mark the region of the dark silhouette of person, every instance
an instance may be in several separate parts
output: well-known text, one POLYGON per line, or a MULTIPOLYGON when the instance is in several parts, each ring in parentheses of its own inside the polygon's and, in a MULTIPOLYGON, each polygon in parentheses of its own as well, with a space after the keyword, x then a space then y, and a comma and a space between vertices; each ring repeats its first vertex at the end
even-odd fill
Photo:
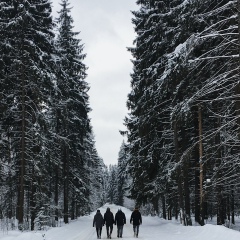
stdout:
POLYGON ((101 239, 102 228, 104 225, 104 220, 102 214, 101 215, 100 210, 97 210, 97 212, 94 217, 93 222, 93 227, 96 227, 97 237, 99 239, 101 239))
POLYGON ((117 213, 115 215, 115 225, 117 225, 117 237, 120 238, 118 237, 122 238, 123 230, 124 223, 125 225, 126 223, 126 218, 124 212, 123 213, 121 209, 119 209, 117 213))
POLYGON ((108 236, 106 237, 111 239, 111 235, 113 230, 113 224, 115 223, 113 214, 110 210, 110 208, 107 208, 107 209, 104 215, 104 224, 106 224, 107 235, 108 236))
POLYGON ((130 223, 134 223, 133 224, 134 237, 138 237, 139 231, 139 225, 142 224, 142 218, 141 214, 138 209, 137 206, 132 213, 131 215, 130 222, 130 223))

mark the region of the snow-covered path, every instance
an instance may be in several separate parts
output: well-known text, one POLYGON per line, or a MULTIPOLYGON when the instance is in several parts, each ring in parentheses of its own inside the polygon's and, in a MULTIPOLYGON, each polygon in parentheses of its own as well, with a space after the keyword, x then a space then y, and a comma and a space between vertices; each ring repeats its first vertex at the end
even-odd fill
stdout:
MULTIPOLYGON (((240 240, 240 232, 228 229, 222 226, 219 226, 208 224, 203 227, 197 226, 185 227, 175 222, 163 220, 157 217, 147 217, 143 217, 143 223, 140 227, 139 235, 138 239, 145 240, 220 240, 240 240)), ((52 228, 47 231, 31 232, 26 232, 22 233, 18 231, 0 232, 0 240, 93 240, 97 239, 95 228, 92 227, 92 223, 95 212, 88 216, 80 217, 79 219, 61 227, 52 228)), ((131 211, 125 208, 121 208, 126 215, 127 223, 124 227, 123 232, 123 239, 132 240, 136 240, 133 235, 132 225, 129 223, 131 211)), ((118 206, 112 205, 106 205, 99 209, 103 215, 109 206, 114 215, 118 211, 118 206)), ((112 239, 117 239, 117 228, 114 224, 112 239)), ((106 228, 103 226, 102 239, 107 239, 106 228)))

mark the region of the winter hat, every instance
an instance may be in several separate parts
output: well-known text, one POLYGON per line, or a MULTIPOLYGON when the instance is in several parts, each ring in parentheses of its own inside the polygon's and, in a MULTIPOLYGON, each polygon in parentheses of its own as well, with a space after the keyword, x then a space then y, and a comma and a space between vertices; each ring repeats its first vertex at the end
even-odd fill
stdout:
POLYGON ((98 213, 100 213, 100 210, 97 210, 98 213))

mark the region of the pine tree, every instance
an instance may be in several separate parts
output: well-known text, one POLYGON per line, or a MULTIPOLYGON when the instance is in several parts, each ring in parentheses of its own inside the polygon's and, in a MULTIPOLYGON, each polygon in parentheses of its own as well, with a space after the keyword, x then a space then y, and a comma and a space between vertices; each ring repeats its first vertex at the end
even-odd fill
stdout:
POLYGON ((84 139, 90 130, 88 115, 89 110, 87 93, 88 89, 88 85, 85 81, 86 73, 86 67, 83 61, 86 55, 82 53, 84 47, 80 43, 81 40, 77 39, 78 32, 73 32, 73 20, 70 14, 69 4, 67 0, 63 0, 61 4, 62 8, 59 13, 59 17, 57 21, 59 34, 56 43, 58 51, 58 58, 57 62, 58 66, 57 81, 57 97, 56 116, 59 122, 58 131, 61 137, 60 143, 61 147, 61 154, 63 174, 64 196, 64 222, 68 224, 69 200, 70 195, 72 199, 72 207, 75 206, 78 197, 86 190, 83 177, 85 169, 85 159, 83 159, 84 147, 84 139))
POLYGON ((132 91, 129 95, 127 104, 130 111, 129 117, 126 119, 125 123, 129 130, 128 141, 129 139, 129 150, 131 153, 129 157, 129 169, 133 182, 130 192, 132 197, 140 204, 145 203, 153 198, 154 179, 155 180, 158 167, 158 161, 155 155, 154 146, 154 141, 158 138, 155 124, 150 124, 156 120, 156 115, 154 109, 155 101, 154 103, 153 93, 155 77, 151 77, 152 69, 149 68, 153 62, 157 60, 157 56, 153 53, 155 46, 158 37, 154 35, 156 30, 155 16, 156 10, 154 1, 138 1, 137 3, 141 6, 139 11, 133 12, 135 17, 133 20, 135 26, 135 30, 138 35, 134 42, 136 43, 136 48, 129 48, 134 58, 133 62, 134 66, 131 83, 132 87, 132 91), (139 180, 144 178, 144 182, 139 180))
POLYGON ((22 1, 7 1, 1 2, 1 27, 4 40, 1 44, 1 51, 6 55, 2 59, 3 62, 2 81, 9 84, 3 84, 5 95, 4 104, 6 104, 5 119, 11 120, 4 127, 6 131, 11 129, 11 133, 8 137, 8 148, 11 141, 11 153, 13 163, 14 162, 16 178, 18 179, 18 187, 17 216, 19 223, 19 229, 23 229, 24 219, 26 216, 26 191, 28 188, 33 196, 30 201, 30 208, 32 219, 32 229, 37 209, 36 196, 35 192, 41 192, 44 187, 44 183, 38 184, 41 174, 44 170, 44 155, 43 148, 47 146, 45 139, 45 134, 47 134, 47 118, 45 114, 47 107, 52 104, 49 97, 53 87, 50 77, 53 69, 53 62, 52 53, 54 53, 53 42, 54 35, 52 30, 53 26, 51 15, 51 6, 49 1, 43 0, 30 2, 22 1))
POLYGON ((117 172, 117 180, 118 192, 118 196, 117 205, 124 206, 124 197, 126 194, 128 179, 129 177, 127 171, 128 173, 127 166, 127 160, 128 155, 127 152, 127 148, 125 142, 123 142, 120 148, 118 159, 117 172))
POLYGON ((90 211, 93 211, 102 206, 107 202, 107 181, 108 171, 107 166, 104 165, 103 160, 99 157, 96 149, 93 143, 89 145, 90 149, 88 150, 87 151, 89 162, 89 187, 89 197, 88 206, 90 211))
POLYGON ((117 165, 110 165, 109 168, 107 182, 107 200, 112 204, 117 204, 118 198, 118 191, 117 170, 117 165))

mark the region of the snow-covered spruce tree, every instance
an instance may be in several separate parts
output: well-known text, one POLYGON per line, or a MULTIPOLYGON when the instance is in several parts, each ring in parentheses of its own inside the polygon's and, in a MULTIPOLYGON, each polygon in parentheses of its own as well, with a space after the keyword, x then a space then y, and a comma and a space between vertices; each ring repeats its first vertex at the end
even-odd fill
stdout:
MULTIPOLYGON (((184 115, 178 116, 176 110, 180 106, 179 102, 183 101, 189 92, 184 90, 178 91, 179 87, 184 84, 187 73, 187 67, 184 52, 188 50, 187 42, 191 40, 191 36, 197 29, 196 25, 192 24, 196 10, 194 1, 171 1, 166 9, 166 13, 159 15, 158 22, 160 26, 165 26, 161 34, 162 40, 158 44, 160 48, 166 50, 152 66, 157 73, 159 80, 157 81, 158 87, 155 93, 156 99, 156 105, 161 111, 158 115, 158 122, 162 127, 162 137, 159 142, 158 147, 161 149, 160 154, 165 161, 161 161, 161 166, 163 166, 159 172, 159 179, 166 177, 168 180, 165 190, 165 196, 167 205, 168 213, 172 212, 174 207, 176 214, 178 206, 173 202, 177 203, 176 199, 179 199, 179 206, 184 224, 191 225, 191 220, 189 178, 189 170, 192 165, 188 154, 183 155, 188 146, 192 144, 191 140, 193 133, 185 130, 189 128, 189 122, 185 120, 184 115), (177 182, 178 188, 178 193, 176 196, 175 188, 177 182), (171 168, 171 174, 167 173, 171 168), (178 95, 174 95, 177 91, 178 95)), ((196 196, 200 195, 198 190, 196 196)), ((164 198, 162 201, 164 207, 164 198)))
MULTIPOLYGON (((183 52, 187 49, 186 44, 197 29, 193 23, 194 21, 194 15, 196 11, 194 1, 172 1, 168 10, 163 18, 163 22, 166 26, 166 31, 162 34, 163 38, 163 42, 170 42, 169 46, 166 46, 166 53, 160 58, 164 59, 162 66, 163 71, 159 72, 159 83, 158 94, 156 91, 156 95, 159 99, 159 104, 157 104, 161 110, 158 121, 163 125, 163 135, 160 147, 162 153, 165 154, 165 158, 170 159, 162 165, 166 165, 165 172, 160 172, 160 177, 162 173, 168 179, 168 183, 166 186, 166 190, 167 209, 171 212, 174 207, 177 214, 180 211, 184 225, 191 225, 191 207, 189 178, 193 174, 189 172, 192 166, 189 155, 182 155, 191 143, 192 144, 191 140, 193 133, 186 130, 189 127, 184 115, 178 116, 176 113, 177 106, 179 106, 179 102, 183 101, 188 92, 183 89, 181 90, 176 98, 175 94, 181 85, 185 80, 187 73, 187 64, 183 52), (179 199, 178 206, 172 203, 176 203, 176 199, 179 199), (178 191, 177 196, 175 191, 176 183, 178 191), (161 102, 167 102, 167 104, 162 104, 161 102), (174 158, 170 158, 172 154, 174 158)), ((159 68, 158 62, 154 63, 155 68, 159 68)))
POLYGON ((85 206, 86 206, 85 211, 89 213, 104 205, 106 202, 106 178, 107 168, 104 164, 103 161, 98 155, 95 145, 94 138, 92 133, 90 133, 88 137, 85 140, 85 146, 84 159, 87 159, 86 163, 87 165, 87 180, 86 182, 87 186, 87 190, 88 196, 84 198, 86 199, 85 206))
POLYGON ((110 165, 108 170, 107 187, 107 201, 112 204, 117 204, 118 200, 118 191, 117 170, 117 165, 110 165))
POLYGON ((163 14, 158 14, 157 19, 158 27, 163 26, 160 34, 161 39, 157 44, 157 49, 155 50, 155 54, 161 50, 161 54, 156 62, 152 64, 151 68, 156 70, 151 73, 157 75, 156 88, 154 92, 157 115, 157 122, 162 128, 158 130, 162 133, 157 144, 159 151, 160 158, 159 161, 159 168, 157 180, 157 184, 166 182, 166 185, 161 184, 162 194, 162 198, 163 216, 166 217, 166 207, 168 210, 175 208, 175 213, 180 212, 185 225, 191 225, 189 197, 189 190, 187 184, 189 179, 184 174, 188 172, 187 165, 184 166, 179 164, 180 160, 179 156, 185 143, 179 143, 179 139, 183 138, 178 135, 178 129, 179 123, 172 119, 172 108, 173 96, 178 80, 184 78, 184 72, 180 73, 176 70, 176 66, 173 58, 171 57, 177 53, 178 48, 191 34, 192 29, 190 23, 193 10, 190 7, 190 3, 187 1, 171 1, 167 3, 163 14), (173 168, 174 165, 175 171, 171 171, 170 175, 169 170, 173 168), (175 188, 177 182, 177 187, 178 191, 176 194, 175 188), (167 204, 165 209, 165 200, 167 204), (170 75, 172 71, 174 74, 170 75))
MULTIPOLYGON (((222 160, 217 156, 223 155, 219 152, 226 153, 226 144, 223 144, 220 135, 231 135, 235 140, 233 128, 232 130, 234 115, 234 104, 230 96, 234 96, 232 89, 234 89, 234 83, 237 76, 236 59, 233 58, 237 50, 234 43, 236 40, 236 27, 234 27, 235 18, 234 13, 234 2, 222 1, 220 5, 216 2, 206 13, 206 1, 204 6, 202 6, 202 11, 198 17, 198 21, 204 14, 204 22, 208 22, 212 24, 206 24, 205 29, 198 36, 198 44, 196 44, 194 53, 195 54, 196 61, 194 61, 195 67, 191 72, 193 79, 197 79, 195 76, 201 77, 201 83, 199 80, 199 83, 192 81, 197 87, 196 91, 191 94, 193 94, 190 105, 195 106, 199 105, 204 111, 202 115, 203 119, 203 131, 204 135, 209 137, 203 137, 204 151, 203 159, 204 160, 205 171, 208 177, 215 175, 211 169, 216 169, 214 161, 219 165, 222 160), (206 161, 209 157, 207 156, 215 156, 212 161, 206 161), (220 130, 224 127, 224 131, 220 130), (219 137, 214 137, 219 135, 219 137)), ((224 141, 228 141, 227 138, 223 137, 224 141)), ((228 162, 232 164, 233 160, 228 162)), ((191 90, 195 89, 190 86, 191 90)), ((232 149, 227 155, 231 152, 232 155, 232 149)), ((236 158, 230 157, 232 159, 236 158)))
MULTIPOLYGON (((212 181, 213 185, 217 186, 216 181, 213 181, 215 177, 221 181, 225 178, 222 173, 229 179, 236 179, 236 175, 231 172, 231 178, 227 169, 232 169, 233 161, 228 161, 229 167, 226 166, 226 160, 223 160, 227 149, 221 138, 228 141, 226 136, 235 136, 232 126, 234 115, 234 104, 230 96, 235 96, 233 91, 236 85, 237 70, 235 57, 237 49, 234 44, 237 42, 236 35, 236 10, 235 6, 236 2, 222 1, 212 1, 210 6, 208 1, 192 1, 192 6, 195 12, 194 17, 192 20, 194 26, 192 35, 183 45, 179 47, 178 51, 174 58, 170 59, 176 63, 177 76, 179 80, 173 99, 174 106, 172 116, 177 119, 182 130, 181 138, 184 142, 182 152, 180 158, 183 166, 195 156, 195 167, 199 172, 195 171, 195 183, 198 183, 200 175, 201 183, 195 185, 195 201, 200 194, 200 198, 195 205, 195 220, 202 224, 204 223, 204 216, 207 209, 203 210, 207 200, 213 204, 214 200, 207 199, 211 195, 204 193, 202 183, 206 178, 200 172, 212 177, 212 181), (200 119, 202 123, 201 127, 203 134, 203 154, 196 148, 200 145, 198 127, 200 119), (195 59, 192 65, 189 65, 186 59, 195 59), (216 172, 211 170, 219 168, 216 172), (220 162, 224 163, 225 168, 220 162), (199 164, 199 157, 201 160, 199 164), (191 140, 186 142, 187 139, 191 140)), ((220 197, 214 204, 218 201, 219 207, 218 215, 222 215, 223 204, 222 195, 224 189, 223 184, 219 182, 220 186, 215 189, 222 194, 213 194, 220 197)), ((237 159, 230 155, 230 150, 225 158, 237 159)), ((174 71, 169 74, 174 76, 174 71)), ((230 196, 232 191, 228 190, 230 196)))
POLYGON ((205 84, 201 87, 196 95, 198 101, 200 102, 203 109, 208 109, 208 117, 211 118, 212 128, 209 130, 209 119, 203 133, 203 140, 205 152, 203 156, 204 163, 206 167, 205 171, 208 176, 211 176, 211 183, 208 187, 209 194, 206 195, 205 200, 214 203, 217 207, 217 224, 224 224, 227 214, 230 221, 230 211, 234 213, 234 208, 233 204, 229 205, 228 203, 233 202, 232 190, 237 188, 238 184, 236 180, 239 176, 239 167, 236 163, 239 161, 238 152, 239 141, 238 134, 239 130, 238 121, 238 103, 239 93, 237 93, 239 82, 239 50, 236 46, 239 42, 238 24, 237 15, 237 1, 221 1, 220 5, 217 0, 213 7, 206 10, 199 16, 203 18, 209 23, 205 30, 199 34, 201 46, 208 44, 208 48, 203 51, 194 62, 199 62, 198 67, 204 64, 205 84), (208 160, 210 156, 215 156, 211 161, 208 160), (228 179, 225 185, 224 179, 228 179), (202 103, 202 98, 205 101, 202 103))
MULTIPOLYGON (((171 69, 175 67, 169 60, 172 53, 178 45, 186 40, 190 33, 185 31, 181 31, 182 24, 181 19, 182 14, 187 14, 189 10, 183 1, 144 1, 140 1, 136 3, 142 6, 138 12, 134 12, 135 18, 133 22, 136 26, 135 30, 138 35, 135 41, 137 47, 130 49, 133 56, 134 72, 132 75, 132 91, 129 95, 128 102, 128 107, 131 112, 130 117, 126 120, 126 124, 129 130, 129 137, 128 135, 130 153, 129 158, 130 172, 133 178, 132 194, 135 199, 139 198, 142 203, 151 202, 156 212, 159 212, 159 200, 161 200, 163 215, 166 218, 165 198, 165 194, 172 197, 167 199, 168 204, 167 208, 171 208, 176 199, 180 199, 180 207, 184 213, 183 191, 181 178, 179 181, 179 197, 174 197, 174 189, 171 194, 170 184, 166 181, 169 177, 168 169, 172 169, 176 161, 180 161, 175 159, 177 155, 174 149, 174 134, 173 125, 171 121, 171 110, 172 94, 174 91, 174 81, 168 76, 171 69), (144 179, 144 181, 139 181, 139 179, 144 179)), ((181 168, 177 168, 180 172, 173 176, 181 176, 181 168)))
POLYGON ((128 158, 127 148, 125 142, 123 142, 120 148, 119 154, 118 156, 117 175, 118 196, 117 205, 124 206, 124 197, 126 196, 127 186, 129 179, 127 168, 128 158))
POLYGON ((11 11, 7 11, 9 5, 9 1, 2 1, 0 4, 0 52, 1 56, 0 61, 0 137, 0 144, 1 154, 0 158, 1 172, 1 196, 6 196, 1 198, 0 206, 1 210, 1 219, 4 215, 11 219, 14 215, 14 208, 16 208, 16 194, 17 190, 16 169, 16 160, 11 155, 10 151, 12 151, 11 142, 11 127, 13 119, 10 121, 8 106, 9 103, 12 102, 13 97, 14 96, 10 97, 13 87, 13 82, 8 81, 7 67, 11 62, 9 56, 5 36, 6 30, 5 25, 8 21, 8 16, 11 11))
POLYGON ((133 63, 134 67, 131 82, 132 90, 128 97, 127 105, 130 112, 129 117, 124 121, 129 131, 128 136, 129 146, 129 171, 133 181, 130 191, 131 197, 136 200, 137 204, 140 205, 149 202, 153 203, 156 211, 158 211, 158 206, 159 192, 155 192, 155 182, 159 166, 157 157, 158 153, 158 149, 155 145, 160 137, 159 125, 157 125, 157 112, 155 109, 154 88, 156 88, 156 75, 152 77, 151 73, 155 70, 150 68, 153 63, 157 61, 161 53, 156 54, 157 43, 161 41, 160 40, 158 32, 161 32, 161 28, 157 28, 156 16, 158 12, 158 6, 156 1, 137 1, 137 4, 140 5, 140 10, 133 12, 134 16, 133 22, 137 36, 134 42, 137 46, 133 48, 129 48, 134 58, 133 63))
POLYGON ((86 67, 83 61, 86 55, 82 53, 83 49, 83 45, 80 44, 81 39, 77 39, 78 32, 73 32, 73 20, 70 14, 69 4, 67 0, 62 0, 61 4, 62 8, 59 13, 59 17, 57 20, 59 33, 57 37, 56 43, 58 59, 57 60, 57 77, 56 81, 57 89, 57 99, 58 101, 55 108, 59 126, 57 130, 59 135, 60 148, 60 152, 62 167, 64 206, 63 212, 64 216, 64 222, 68 224, 69 206, 71 205, 72 216, 76 216, 72 213, 75 212, 77 207, 86 202, 87 186, 87 182, 84 178, 87 165, 84 158, 84 140, 90 130, 90 125, 88 115, 89 110, 88 95, 88 85, 85 80, 86 74, 86 67))
POLYGON ((51 100, 50 96, 53 88, 51 78, 51 74, 53 70, 53 64, 52 53, 54 52, 53 45, 53 25, 51 15, 51 8, 50 1, 45 0, 33 1, 20 1, 1 1, 1 37, 3 41, 1 41, 1 81, 3 81, 3 100, 5 107, 3 132, 6 146, 8 143, 8 162, 12 164, 12 176, 15 175, 16 181, 12 187, 17 190, 11 198, 14 202, 16 199, 18 225, 19 229, 25 228, 24 221, 27 220, 27 215, 31 215, 31 229, 33 229, 36 215, 41 203, 47 200, 48 196, 43 176, 47 166, 45 155, 48 145, 46 137, 47 131, 47 107, 51 105, 51 100))

